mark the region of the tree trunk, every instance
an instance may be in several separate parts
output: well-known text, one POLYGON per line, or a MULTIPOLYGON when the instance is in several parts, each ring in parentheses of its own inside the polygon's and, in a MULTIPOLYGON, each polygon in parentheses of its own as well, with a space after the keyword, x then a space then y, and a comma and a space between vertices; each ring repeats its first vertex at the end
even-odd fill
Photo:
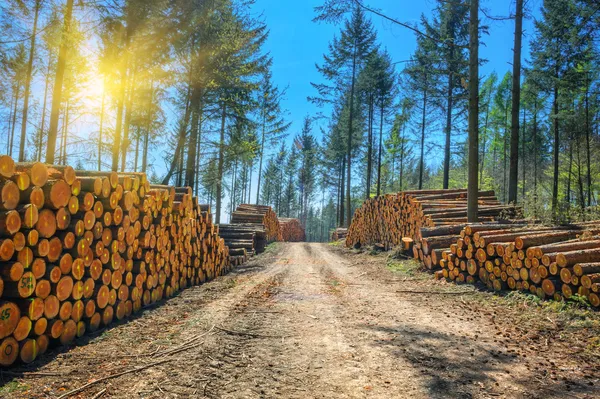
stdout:
MULTIPOLYGON (((191 85, 191 81, 188 85, 188 90, 186 98, 186 105, 185 109, 184 118, 181 124, 179 131, 179 135, 177 144, 176 148, 174 152, 174 157, 172 161, 169 169, 162 182, 163 185, 167 185, 169 182, 180 162, 178 157, 182 149, 185 144, 185 140, 187 135, 187 128, 190 118, 191 110, 190 103, 191 85)), ((191 80, 191 74, 190 77, 191 80)))
POLYGON ((43 140, 46 114, 47 96, 51 66, 51 61, 49 57, 48 64, 48 68, 45 80, 45 84, 44 97, 42 111, 41 124, 40 131, 38 136, 37 149, 37 162, 41 161, 42 155, 43 140))
POLYGON ((142 172, 146 174, 147 168, 147 158, 149 142, 149 134, 148 130, 144 130, 144 140, 142 154, 142 172))
POLYGON ((141 134, 139 126, 137 126, 136 129, 136 145, 135 149, 134 166, 134 172, 137 172, 138 168, 139 149, 140 143, 141 134))
POLYGON ((249 179, 248 184, 247 203, 250 203, 251 197, 252 184, 253 166, 254 166, 253 161, 254 161, 253 158, 250 162, 249 169, 249 179))
POLYGON ((365 198, 368 199, 370 198, 371 188, 372 164, 373 135, 373 95, 369 93, 368 116, 368 131, 367 154, 366 187, 365 198))
POLYGON ((192 91, 191 109, 192 108, 191 130, 189 142, 187 148, 188 155, 186 165, 186 176, 185 185, 193 188, 195 184, 195 177, 196 169, 195 171, 197 152, 197 148, 199 140, 199 120, 201 116, 201 89, 195 87, 192 91))
POLYGON ((479 178, 481 182, 483 179, 483 175, 485 164, 486 147, 489 119, 489 113, 491 98, 491 92, 490 92, 486 106, 486 112, 484 128, 485 134, 483 143, 482 156, 479 175, 481 176, 479 178))
POLYGON ((65 114, 63 122, 63 133, 62 138, 61 149, 60 153, 62 154, 60 158, 59 157, 60 162, 63 166, 67 164, 67 156, 66 151, 68 131, 69 119, 69 102, 67 98, 67 100, 65 110, 65 114))
POLYGON ((322 193, 321 207, 320 234, 320 242, 325 242, 324 235, 325 220, 324 215, 324 203, 325 191, 325 187, 323 184, 322 193))
POLYGON ((125 120, 123 130, 123 136, 121 153, 121 172, 125 171, 126 164, 127 154, 129 147, 130 142, 129 137, 129 133, 131 122, 131 117, 133 109, 133 100, 136 84, 135 86, 135 82, 136 76, 135 69, 132 69, 131 75, 132 74, 129 93, 127 103, 125 110, 125 120))
POLYGON ((260 190, 262 174, 262 170, 264 150, 265 137, 266 123, 266 110, 263 109, 263 119, 262 128, 261 141, 259 161, 258 178, 257 187, 256 204, 258 205, 260 201, 260 190))
POLYGON ((232 183, 230 201, 230 215, 234 213, 233 212, 236 208, 236 203, 237 181, 237 173, 238 161, 237 156, 234 163, 234 167, 232 177, 232 183))
POLYGON ((581 171, 582 168, 581 157, 580 141, 578 137, 576 144, 577 168, 578 185, 579 193, 579 205, 583 216, 585 209, 585 197, 583 183, 583 179, 581 171))
POLYGON ((342 176, 344 172, 344 170, 342 166, 341 167, 342 163, 340 161, 339 166, 340 173, 338 173, 337 185, 336 190, 336 216, 335 225, 336 227, 341 226, 340 221, 341 196, 341 192, 343 189, 342 180, 342 176))
MULTIPOLYGON (((447 108, 446 121, 444 160, 443 181, 443 189, 449 189, 449 173, 450 167, 451 147, 452 116, 453 102, 453 72, 451 71, 448 76, 447 108)), ((453 56, 454 47, 451 46, 451 59, 453 56)))
POLYGON ((47 144, 46 161, 47 164, 54 164, 60 107, 62 100, 62 90, 63 82, 66 66, 68 45, 69 47, 68 39, 70 32, 73 6, 74 0, 67 0, 66 5, 64 19, 64 23, 59 52, 52 99, 50 122, 47 144))
POLYGON ((526 131, 526 111, 523 107, 523 119, 522 124, 520 128, 521 132, 521 158, 522 180, 522 201, 525 202, 526 190, 526 176, 525 157, 526 159, 525 152, 525 147, 526 139, 525 135, 526 131))
MULTIPOLYGON (((282 184, 284 177, 283 172, 283 168, 284 167, 280 168, 280 173, 279 184, 277 184, 277 192, 276 213, 279 214, 281 206, 282 194, 283 184, 282 184)), ((246 169, 246 179, 248 174, 246 169)))
POLYGON ((404 140, 406 127, 406 123, 403 124, 403 129, 401 137, 400 167, 399 180, 399 191, 403 191, 403 176, 404 156, 404 140))
POLYGON ((532 137, 533 145, 533 159, 534 173, 533 171, 534 179, 534 197, 533 195, 534 203, 534 217, 537 217, 537 172, 537 148, 537 116, 538 112, 537 107, 537 97, 534 101, 534 108, 533 131, 533 139, 532 137))
POLYGON ((469 105, 468 126, 469 132, 468 187, 468 205, 467 216, 468 222, 474 223, 478 221, 478 191, 479 187, 478 176, 478 169, 479 163, 478 159, 479 145, 478 131, 479 103, 479 33, 479 0, 471 0, 470 7, 470 22, 469 26, 470 38, 469 81, 469 105))
POLYGON ((569 156, 567 185, 565 193, 566 198, 566 202, 569 206, 571 202, 571 180, 572 176, 573 154, 573 142, 572 137, 569 141, 569 156))
POLYGON ((28 110, 30 89, 33 70, 33 65, 35 50, 35 42, 37 34, 37 27, 39 12, 42 0, 36 0, 34 8, 34 19, 33 30, 31 38, 30 49, 25 86, 23 109, 23 114, 21 128, 20 148, 19 155, 19 162, 25 162, 25 145, 27 128, 28 110))
POLYGON ((226 106, 224 102, 222 105, 221 121, 218 164, 216 186, 216 207, 215 224, 220 224, 221 216, 222 183, 223 176, 225 135, 226 121, 226 106))
POLYGON ((555 79, 554 94, 553 107, 554 117, 553 121, 554 139, 553 179, 552 200, 552 215, 555 220, 557 218, 559 175, 559 152, 560 142, 558 113, 559 115, 558 82, 559 77, 558 68, 558 64, 555 67, 555 79))
POLYGON ((10 148, 10 138, 12 126, 13 114, 13 96, 10 97, 9 111, 8 124, 6 133, 7 143, 6 152, 8 155, 10 148))
POLYGON ((351 89, 350 96, 350 106, 349 125, 347 143, 347 171, 346 184, 347 188, 346 205, 346 228, 350 225, 352 216, 351 201, 351 175, 352 153, 353 124, 354 110, 354 101, 355 81, 357 65, 357 55, 356 42, 354 45, 351 89))
POLYGON ((111 170, 116 172, 118 169, 118 161, 119 155, 121 148, 121 133, 123 122, 123 112, 125 100, 126 88, 126 75, 127 69, 125 65, 121 69, 121 88, 117 100, 117 110, 116 125, 114 133, 114 137, 112 153, 112 157, 111 170))
POLYGON ((419 174, 419 180, 418 187, 420 191, 423 187, 423 183, 424 161, 424 152, 425 132, 427 105, 427 98, 428 94, 427 89, 427 78, 425 75, 425 86, 423 90, 423 100, 422 123, 421 129, 420 148, 419 174))
POLYGON ((341 175, 342 177, 341 182, 340 205, 340 217, 339 226, 342 227, 346 227, 345 220, 346 215, 345 212, 345 181, 346 173, 345 175, 346 161, 346 156, 343 157, 342 166, 342 171, 341 175))
POLYGON ((509 165, 507 164, 508 158, 507 153, 508 141, 507 143, 508 135, 508 104, 506 104, 505 125, 503 141, 503 161, 504 165, 503 170, 503 198, 504 202, 507 202, 507 193, 508 195, 507 188, 507 170, 509 165))
POLYGON ((511 126, 510 172, 509 173, 509 190, 508 201, 512 203, 517 203, 518 177, 519 147, 519 124, 520 102, 521 68, 522 33, 523 11, 523 6, 524 0, 516 0, 515 32, 514 37, 514 55, 513 60, 512 95, 511 126))
POLYGON ((381 165, 382 161, 383 143, 383 130, 384 116, 385 108, 384 110, 383 98, 380 111, 380 125, 379 140, 378 159, 378 163, 377 186, 377 196, 381 196, 381 165))
POLYGON ((185 151, 184 146, 183 146, 179 148, 179 153, 177 154, 178 166, 177 164, 176 182, 176 186, 182 186, 183 184, 184 159, 185 151))
POLYGON ((19 82, 16 82, 15 98, 14 111, 12 117, 12 125, 11 129, 10 136, 8 139, 8 155, 12 157, 15 130, 16 122, 16 116, 18 112, 18 105, 20 90, 20 86, 19 82))
POLYGON ((104 84, 101 103, 100 119, 99 128, 98 147, 98 151, 97 170, 101 172, 102 166, 101 160, 102 158, 102 138, 103 130, 104 112, 105 108, 106 86, 106 76, 104 79, 104 84))
POLYGON ((591 134, 590 130, 589 111, 589 76, 588 81, 586 85, 585 104, 585 120, 586 142, 586 149, 587 183, 587 205, 590 206, 592 205, 592 188, 591 165, 591 153, 590 138, 591 134))
POLYGON ((200 176, 200 166, 201 140, 202 134, 203 112, 203 106, 201 105, 199 109, 200 114, 198 124, 198 136, 196 146, 196 151, 195 158, 196 156, 195 171, 195 183, 194 185, 196 196, 199 196, 200 176))

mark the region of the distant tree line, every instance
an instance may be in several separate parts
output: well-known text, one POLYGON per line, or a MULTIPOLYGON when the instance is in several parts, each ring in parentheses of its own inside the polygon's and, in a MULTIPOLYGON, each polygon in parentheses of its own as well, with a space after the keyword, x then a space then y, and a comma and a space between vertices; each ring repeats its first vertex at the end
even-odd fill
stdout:
POLYGON ((523 20, 531 19, 531 2, 516 0, 504 23, 515 23, 515 39, 505 44, 513 49, 512 69, 479 77, 478 44, 485 43, 486 27, 479 22, 479 1, 434 1, 432 14, 411 25, 370 7, 364 0, 325 0, 316 10, 315 21, 341 24, 317 68, 323 79, 313 83, 314 94, 307 99, 322 107, 320 114, 307 116, 300 130, 294 133, 282 104, 287 91, 273 83, 270 57, 264 48, 269 32, 264 22, 251 11, 251 3, 241 0, 113 0, 109 1, 39 0, 10 0, 0 3, 0 115, 0 148, 18 160, 73 164, 79 168, 146 171, 154 182, 192 186, 203 201, 213 205, 217 221, 242 203, 255 202, 272 205, 280 215, 301 218, 310 240, 325 240, 333 227, 349 225, 354 210, 367 197, 408 189, 449 188, 494 189, 504 201, 522 203, 529 215, 563 220, 596 216, 600 183, 600 86, 598 59, 600 8, 594 0, 545 0, 529 38, 530 55, 522 57, 523 20), (382 18, 415 33, 417 50, 402 60, 394 60, 379 41, 371 18, 382 18))

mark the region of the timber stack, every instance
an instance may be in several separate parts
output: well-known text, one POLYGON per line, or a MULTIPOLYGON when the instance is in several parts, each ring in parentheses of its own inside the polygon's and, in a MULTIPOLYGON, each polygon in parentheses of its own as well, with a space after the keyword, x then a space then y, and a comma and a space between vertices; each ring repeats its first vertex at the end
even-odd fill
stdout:
POLYGON ((293 218, 279 218, 282 240, 285 242, 303 242, 306 238, 304 229, 299 219, 293 218))
MULTIPOLYGON (((413 242, 418 240, 420 229, 424 227, 455 226, 467 223, 467 190, 455 190, 431 190, 409 191, 386 195, 367 200, 355 213, 346 238, 346 246, 351 247, 359 247, 363 245, 375 245, 387 250, 393 247, 403 246, 407 249, 411 247, 413 242)), ((484 191, 479 193, 479 220, 487 222, 517 218, 521 210, 513 205, 502 205, 495 195, 494 191, 484 191)))
POLYGON ((331 239, 334 242, 341 240, 345 240, 348 232, 348 229, 346 228, 337 228, 332 232, 331 239))
POLYGON ((505 225, 485 224, 477 224, 466 226, 459 232, 459 238, 445 250, 432 250, 431 257, 439 257, 440 270, 436 272, 436 278, 445 278, 451 281, 473 283, 479 280, 488 287, 497 291, 504 290, 516 290, 529 292, 542 298, 567 299, 576 294, 587 298, 594 307, 600 307, 600 220, 581 224, 558 226, 520 226, 511 228, 505 225))
POLYGON ((142 308, 186 288, 212 279, 227 272, 230 267, 229 252, 212 221, 208 206, 199 204, 189 188, 150 185, 145 174, 77 171, 68 166, 54 166, 41 163, 15 163, 9 156, 0 156, 0 181, 2 185, 0 211, 0 365, 9 366, 19 359, 26 363, 31 362, 51 345, 65 345, 88 332, 92 332, 117 320, 125 319, 142 308))
POLYGON ((265 241, 265 232, 256 225, 228 224, 219 224, 219 233, 228 247, 230 251, 234 265, 238 266, 246 262, 249 257, 253 256, 256 252, 256 243, 265 241))
POLYGON ((263 252, 267 245, 275 241, 282 241, 282 236, 279 221, 276 214, 270 206, 242 204, 231 214, 231 227, 228 229, 238 229, 238 231, 253 231, 255 234, 253 241, 253 249, 254 253, 259 253, 263 252))

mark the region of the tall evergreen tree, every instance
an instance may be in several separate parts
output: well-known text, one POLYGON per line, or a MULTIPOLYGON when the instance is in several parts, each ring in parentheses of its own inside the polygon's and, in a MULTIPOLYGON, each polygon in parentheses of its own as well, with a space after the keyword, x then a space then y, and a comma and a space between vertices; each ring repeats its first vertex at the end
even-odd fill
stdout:
MULTIPOLYGON (((349 115, 346 140, 346 205, 345 225, 349 225, 352 216, 351 201, 351 190, 353 147, 352 146, 354 130, 356 78, 364 63, 369 56, 376 48, 375 44, 376 36, 372 23, 365 15, 361 7, 354 5, 351 17, 345 21, 339 37, 335 37, 329 46, 329 54, 324 56, 323 66, 317 66, 318 70, 330 84, 312 84, 317 90, 320 97, 312 99, 319 103, 332 101, 332 96, 346 93, 349 86, 349 115)), ((321 8, 321 12, 316 19, 317 21, 338 19, 338 15, 329 13, 321 8)))
POLYGON ((271 73, 268 71, 264 75, 258 95, 258 106, 260 130, 261 130, 259 155, 257 194, 257 205, 259 201, 258 194, 260 192, 263 160, 265 149, 265 143, 269 144, 273 144, 283 139, 287 131, 292 123, 286 123, 282 115, 281 102, 285 95, 285 90, 281 91, 277 87, 273 85, 271 73))

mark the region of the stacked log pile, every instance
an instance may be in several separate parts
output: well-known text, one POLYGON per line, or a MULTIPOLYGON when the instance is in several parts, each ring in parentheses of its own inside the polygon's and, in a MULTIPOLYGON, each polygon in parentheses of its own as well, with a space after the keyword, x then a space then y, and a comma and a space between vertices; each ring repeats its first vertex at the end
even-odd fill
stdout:
POLYGON ((282 235, 279 221, 276 214, 270 206, 242 204, 232 213, 230 225, 220 225, 221 231, 229 233, 225 243, 232 248, 244 248, 250 256, 251 255, 263 252, 268 244, 275 241, 282 241, 282 235), (249 238, 248 233, 254 233, 253 237, 249 238))
POLYGON ((336 228, 332 233, 331 240, 334 241, 345 240, 348 232, 348 229, 346 228, 336 228))
POLYGON ((219 234, 224 240, 229 249, 233 264, 237 266, 246 262, 249 257, 254 255, 261 247, 256 245, 266 242, 264 228, 261 229, 259 225, 229 224, 219 224, 219 234))
POLYGON ((451 281, 472 283, 478 281, 497 291, 505 289, 527 291, 540 297, 557 299, 569 298, 575 294, 586 297, 593 306, 600 307, 600 235, 600 222, 590 222, 585 224, 562 226, 522 226, 515 228, 507 228, 507 226, 479 224, 466 226, 460 231, 459 236, 446 250, 432 250, 431 257, 438 257, 441 270, 436 272, 437 278, 446 278, 451 281))
POLYGON ((306 238, 304 229, 299 219, 293 218, 279 218, 282 240, 286 242, 303 242, 306 238))
MULTIPOLYGON (((446 226, 454 226, 466 223, 467 219, 467 190, 422 190, 420 191, 408 191, 386 195, 367 200, 355 213, 346 238, 346 246, 351 247, 359 247, 363 245, 375 245, 388 249, 402 245, 410 247, 412 241, 417 240, 419 232, 422 227, 446 226)), ((479 192, 479 220, 484 221, 490 221, 513 218, 519 213, 519 209, 511 205, 507 206, 500 204, 493 191, 479 192)))
POLYGON ((0 160, 0 181, 2 185, 0 211, 0 365, 7 366, 19 359, 28 364, 53 344, 67 344, 88 332, 126 318, 146 306, 192 285, 196 285, 227 272, 230 266, 228 249, 212 224, 208 207, 197 203, 189 188, 150 185, 144 174, 104 172, 75 172, 70 166, 50 166, 39 163, 14 163, 10 157, 2 156, 0 160))
MULTIPOLYGON (((422 261, 425 267, 430 270, 434 270, 441 266, 440 262, 442 258, 441 255, 443 251, 448 250, 451 244, 455 243, 461 238, 460 234, 469 224, 460 224, 447 226, 433 227, 422 227, 417 234, 415 239, 407 238, 403 238, 403 249, 407 251, 412 250, 415 259, 422 261)), ((492 230, 503 230, 525 226, 528 222, 524 220, 514 220, 509 223, 506 220, 501 223, 484 223, 483 225, 492 230)), ((530 227, 531 230, 536 227, 530 227)), ((471 224, 471 228, 475 228, 471 224)))
POLYGON ((270 206, 245 204, 237 206, 237 210, 233 212, 231 218, 231 224, 249 224, 262 225, 265 232, 265 239, 267 244, 276 241, 281 241, 281 233, 278 219, 276 214, 270 206))

